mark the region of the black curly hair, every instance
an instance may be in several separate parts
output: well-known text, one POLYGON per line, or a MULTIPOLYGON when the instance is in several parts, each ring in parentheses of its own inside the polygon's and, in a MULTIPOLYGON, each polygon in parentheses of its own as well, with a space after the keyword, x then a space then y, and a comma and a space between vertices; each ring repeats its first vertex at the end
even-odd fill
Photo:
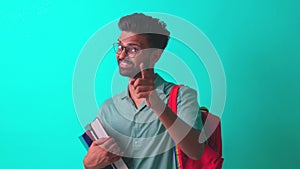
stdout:
POLYGON ((122 17, 119 21, 118 26, 121 31, 126 31, 131 32, 145 36, 147 39, 151 48, 165 49, 166 45, 167 46, 170 34, 170 32, 166 29, 166 25, 162 20, 161 22, 158 18, 154 18, 150 16, 148 16, 142 13, 135 13, 122 17))

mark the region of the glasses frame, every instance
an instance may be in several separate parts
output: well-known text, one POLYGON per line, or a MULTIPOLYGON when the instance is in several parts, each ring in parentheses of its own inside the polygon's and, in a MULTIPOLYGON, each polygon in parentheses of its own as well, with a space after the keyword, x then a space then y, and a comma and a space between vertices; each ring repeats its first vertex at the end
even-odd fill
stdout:
POLYGON ((129 58, 133 58, 137 55, 136 54, 140 52, 142 50, 138 50, 132 47, 130 46, 132 45, 127 46, 127 47, 122 45, 118 42, 114 42, 116 43, 113 43, 113 47, 116 54, 121 54, 125 48, 125 52, 126 56, 131 57, 129 58), (133 49, 137 50, 134 52, 131 51, 131 54, 130 51, 131 50, 133 49), (121 45, 121 49, 119 48, 121 45))

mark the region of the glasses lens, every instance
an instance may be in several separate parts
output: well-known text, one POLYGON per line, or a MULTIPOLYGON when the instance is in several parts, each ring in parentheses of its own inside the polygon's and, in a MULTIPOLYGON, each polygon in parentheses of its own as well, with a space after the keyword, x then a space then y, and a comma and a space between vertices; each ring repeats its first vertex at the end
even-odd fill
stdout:
POLYGON ((126 53, 130 56, 133 56, 135 53, 135 49, 131 47, 127 47, 126 53))
POLYGON ((134 57, 135 55, 138 51, 138 50, 131 46, 125 47, 121 45, 118 43, 114 43, 113 45, 114 51, 118 54, 120 54, 125 48, 125 54, 129 56, 127 57, 134 57))
POLYGON ((118 43, 114 43, 113 46, 115 52, 118 53, 119 51, 119 44, 118 43))

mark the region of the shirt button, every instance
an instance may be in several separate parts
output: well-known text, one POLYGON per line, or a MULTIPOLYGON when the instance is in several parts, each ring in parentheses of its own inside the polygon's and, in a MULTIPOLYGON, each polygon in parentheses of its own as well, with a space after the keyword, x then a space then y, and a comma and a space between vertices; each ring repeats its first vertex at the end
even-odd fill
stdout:
POLYGON ((135 141, 134 144, 138 144, 138 141, 135 141))

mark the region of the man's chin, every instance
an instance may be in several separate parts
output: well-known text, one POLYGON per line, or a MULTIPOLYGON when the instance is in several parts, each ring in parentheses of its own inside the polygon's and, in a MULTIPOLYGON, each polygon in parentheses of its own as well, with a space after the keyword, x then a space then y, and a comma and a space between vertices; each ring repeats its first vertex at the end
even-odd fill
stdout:
POLYGON ((121 76, 129 77, 130 78, 134 78, 142 76, 141 75, 141 73, 137 71, 133 71, 132 69, 128 69, 122 68, 119 67, 119 72, 121 76))
POLYGON ((128 78, 133 78, 135 76, 133 72, 132 74, 132 71, 127 70, 129 69, 119 68, 119 72, 121 76, 130 77, 128 78))

